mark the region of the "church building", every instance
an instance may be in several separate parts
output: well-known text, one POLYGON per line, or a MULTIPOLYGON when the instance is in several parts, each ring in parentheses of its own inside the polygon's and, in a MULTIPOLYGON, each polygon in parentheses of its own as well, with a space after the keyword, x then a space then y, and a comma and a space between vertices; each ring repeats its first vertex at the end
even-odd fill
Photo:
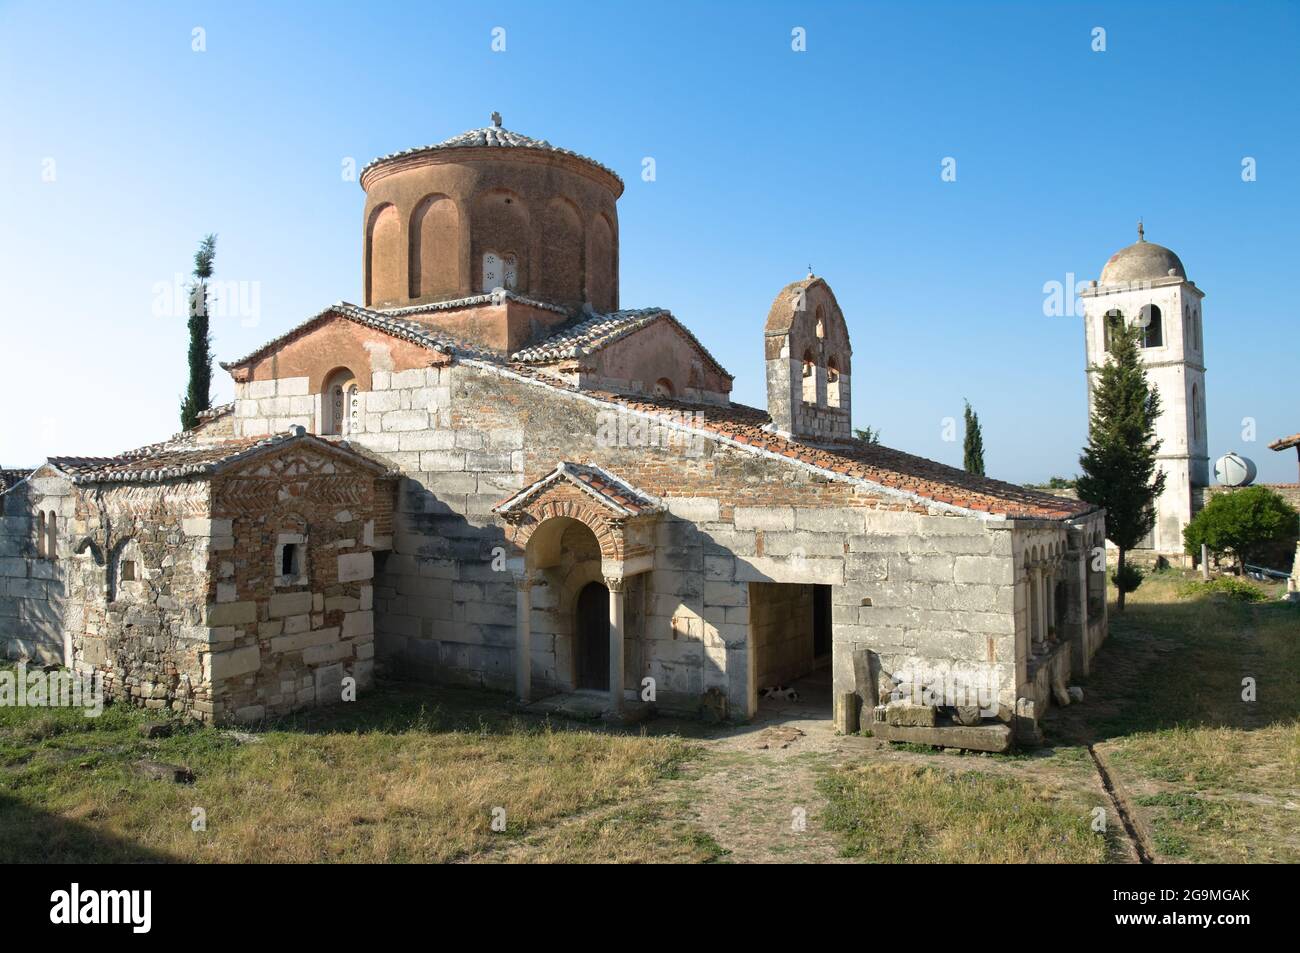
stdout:
MULTIPOLYGON (((1069 702, 1068 680, 1085 673, 1106 632, 1102 512, 1088 504, 1029 490, 856 439, 852 419, 853 352, 846 318, 826 278, 810 274, 784 284, 751 326, 768 385, 765 409, 731 402, 732 376, 679 316, 664 307, 624 307, 619 292, 621 178, 599 162, 504 128, 496 115, 491 126, 375 160, 363 169, 362 300, 326 306, 251 353, 221 364, 235 379, 236 399, 175 438, 112 458, 55 457, 31 473, 4 473, 0 530, 0 643, 8 654, 104 674, 115 696, 213 721, 257 721, 368 688, 375 668, 393 678, 470 685, 501 692, 503 705, 574 697, 622 720, 659 712, 745 721, 757 713, 767 688, 798 685, 841 730, 993 750, 1034 739, 1045 707, 1069 702)), ((1167 335, 1200 305, 1179 264, 1156 288, 1167 335)), ((1130 311, 1138 298, 1114 297, 1104 307, 1130 311)), ((1178 452, 1203 461, 1203 441, 1178 452)), ((1189 356, 1179 373, 1202 370, 1189 356)))

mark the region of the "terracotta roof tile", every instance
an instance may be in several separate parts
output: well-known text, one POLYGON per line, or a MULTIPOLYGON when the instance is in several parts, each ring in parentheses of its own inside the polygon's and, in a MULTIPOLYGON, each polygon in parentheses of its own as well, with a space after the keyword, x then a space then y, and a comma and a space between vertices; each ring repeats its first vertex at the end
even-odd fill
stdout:
MULTIPOLYGON (((502 369, 548 387, 663 417, 668 425, 717 436, 753 452, 767 453, 938 503, 943 503, 970 511, 1011 518, 1061 520, 1074 518, 1096 510, 1095 505, 984 477, 914 455, 854 439, 815 447, 771 431, 771 417, 763 410, 733 403, 725 406, 659 398, 642 398, 600 391, 580 390, 519 363, 502 369)), ((492 368, 492 361, 479 365, 492 368)))
POLYGON ((149 483, 188 477, 206 477, 226 466, 296 440, 310 442, 357 459, 373 469, 387 471, 386 467, 369 456, 356 453, 348 444, 322 440, 299 430, 268 436, 236 438, 204 443, 184 439, 148 446, 110 457, 51 457, 48 462, 78 484, 111 483, 149 483))
POLYGON ((436 144, 397 151, 372 160, 361 171, 362 178, 370 169, 391 161, 417 155, 459 148, 485 148, 524 149, 555 153, 579 159, 614 177, 621 185, 622 179, 614 170, 589 157, 573 151, 555 146, 545 140, 539 140, 504 128, 498 125, 468 130, 436 144))
POLYGON ((546 364, 594 353, 632 333, 661 320, 668 321, 683 334, 702 356, 724 375, 731 376, 686 326, 679 321, 666 309, 652 307, 641 309, 628 309, 602 314, 594 314, 571 326, 560 330, 540 341, 511 355, 510 361, 525 364, 546 364))
POLYGON ((662 508, 652 497, 634 488, 610 472, 595 465, 562 461, 553 471, 499 503, 492 511, 505 515, 517 510, 548 487, 562 480, 580 487, 606 506, 625 518, 659 512, 662 508))
POLYGON ((0 493, 4 493, 33 472, 31 469, 0 469, 0 493))

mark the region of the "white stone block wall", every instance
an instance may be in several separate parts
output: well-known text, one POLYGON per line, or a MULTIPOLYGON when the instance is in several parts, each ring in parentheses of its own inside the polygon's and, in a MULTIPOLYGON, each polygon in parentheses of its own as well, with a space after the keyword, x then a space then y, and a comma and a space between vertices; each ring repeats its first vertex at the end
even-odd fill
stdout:
POLYGON ((309 378, 297 377, 274 380, 236 383, 235 416, 234 430, 237 436, 259 436, 283 432, 294 426, 302 426, 310 432, 319 432, 320 396, 309 394, 309 378))
POLYGON ((67 560, 73 553, 69 538, 75 518, 75 502, 70 484, 47 469, 36 472, 5 494, 3 514, 0 518, 0 657, 34 659, 47 664, 65 662, 67 655, 64 621, 67 609, 67 560), (57 515, 56 549, 52 558, 39 556, 36 541, 36 514, 39 510, 57 515))

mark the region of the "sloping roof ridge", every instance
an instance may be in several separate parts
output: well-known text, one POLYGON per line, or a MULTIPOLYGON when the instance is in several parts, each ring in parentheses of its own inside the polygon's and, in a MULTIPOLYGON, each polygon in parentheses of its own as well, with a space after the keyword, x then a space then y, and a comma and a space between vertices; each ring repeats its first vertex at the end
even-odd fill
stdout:
POLYGON ((638 309, 621 309, 606 313, 594 313, 575 324, 559 329, 553 334, 512 354, 509 360, 520 363, 545 363, 574 358, 597 352, 659 320, 668 320, 704 358, 728 378, 735 379, 689 328, 668 309, 659 307, 647 307, 638 309))
MULTIPOLYGON (((885 497, 915 502, 940 511, 991 521, 1003 521, 1019 519, 1040 519, 1056 521, 1079 518, 1097 510, 1095 506, 1067 513, 1071 501, 1029 491, 1015 485, 982 477, 983 482, 1015 491, 1015 495, 1030 502, 1041 498, 1043 509, 1053 503, 1050 513, 1021 515, 1016 512, 1016 501, 990 493, 986 494, 1004 504, 1006 512, 997 512, 950 502, 912 490, 891 486, 868 477, 818 465, 793 453, 780 453, 724 433, 720 429, 690 425, 689 415, 667 408, 656 411, 638 405, 647 403, 618 395, 580 390, 565 383, 527 372, 527 368, 512 367, 470 358, 461 362, 512 379, 524 384, 543 387, 595 406, 618 407, 629 413, 653 420, 670 429, 695 434, 725 445, 807 470, 829 480, 864 486, 885 497)), ((720 410, 719 405, 677 402, 707 412, 720 410)), ((890 449, 892 453, 952 469, 921 457, 890 449)), ((727 406, 733 409, 765 414, 755 408, 733 403, 727 406)), ((793 451, 803 446, 798 442, 777 438, 790 445, 793 451)), ((859 462, 847 457, 841 457, 847 466, 859 462)))
POLYGON ((115 457, 51 457, 47 462, 67 475, 74 484, 157 482, 194 476, 208 476, 222 469, 295 441, 303 441, 334 454, 346 457, 379 472, 392 473, 391 467, 368 455, 357 452, 349 443, 325 441, 299 427, 264 437, 250 438, 234 438, 195 446, 160 444, 125 452, 115 457), (168 454, 199 453, 210 450, 212 458, 170 465, 165 458, 168 454), (146 462, 160 456, 159 467, 115 471, 112 466, 146 462))

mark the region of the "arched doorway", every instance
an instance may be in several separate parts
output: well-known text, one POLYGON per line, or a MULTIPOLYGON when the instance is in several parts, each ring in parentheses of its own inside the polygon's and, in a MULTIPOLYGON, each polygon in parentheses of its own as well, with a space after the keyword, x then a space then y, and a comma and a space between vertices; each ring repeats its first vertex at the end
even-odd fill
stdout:
POLYGON ((609 691, 610 661, 610 639, 609 590, 600 582, 590 582, 583 587, 576 601, 573 631, 574 641, 576 688, 600 691, 609 691))

